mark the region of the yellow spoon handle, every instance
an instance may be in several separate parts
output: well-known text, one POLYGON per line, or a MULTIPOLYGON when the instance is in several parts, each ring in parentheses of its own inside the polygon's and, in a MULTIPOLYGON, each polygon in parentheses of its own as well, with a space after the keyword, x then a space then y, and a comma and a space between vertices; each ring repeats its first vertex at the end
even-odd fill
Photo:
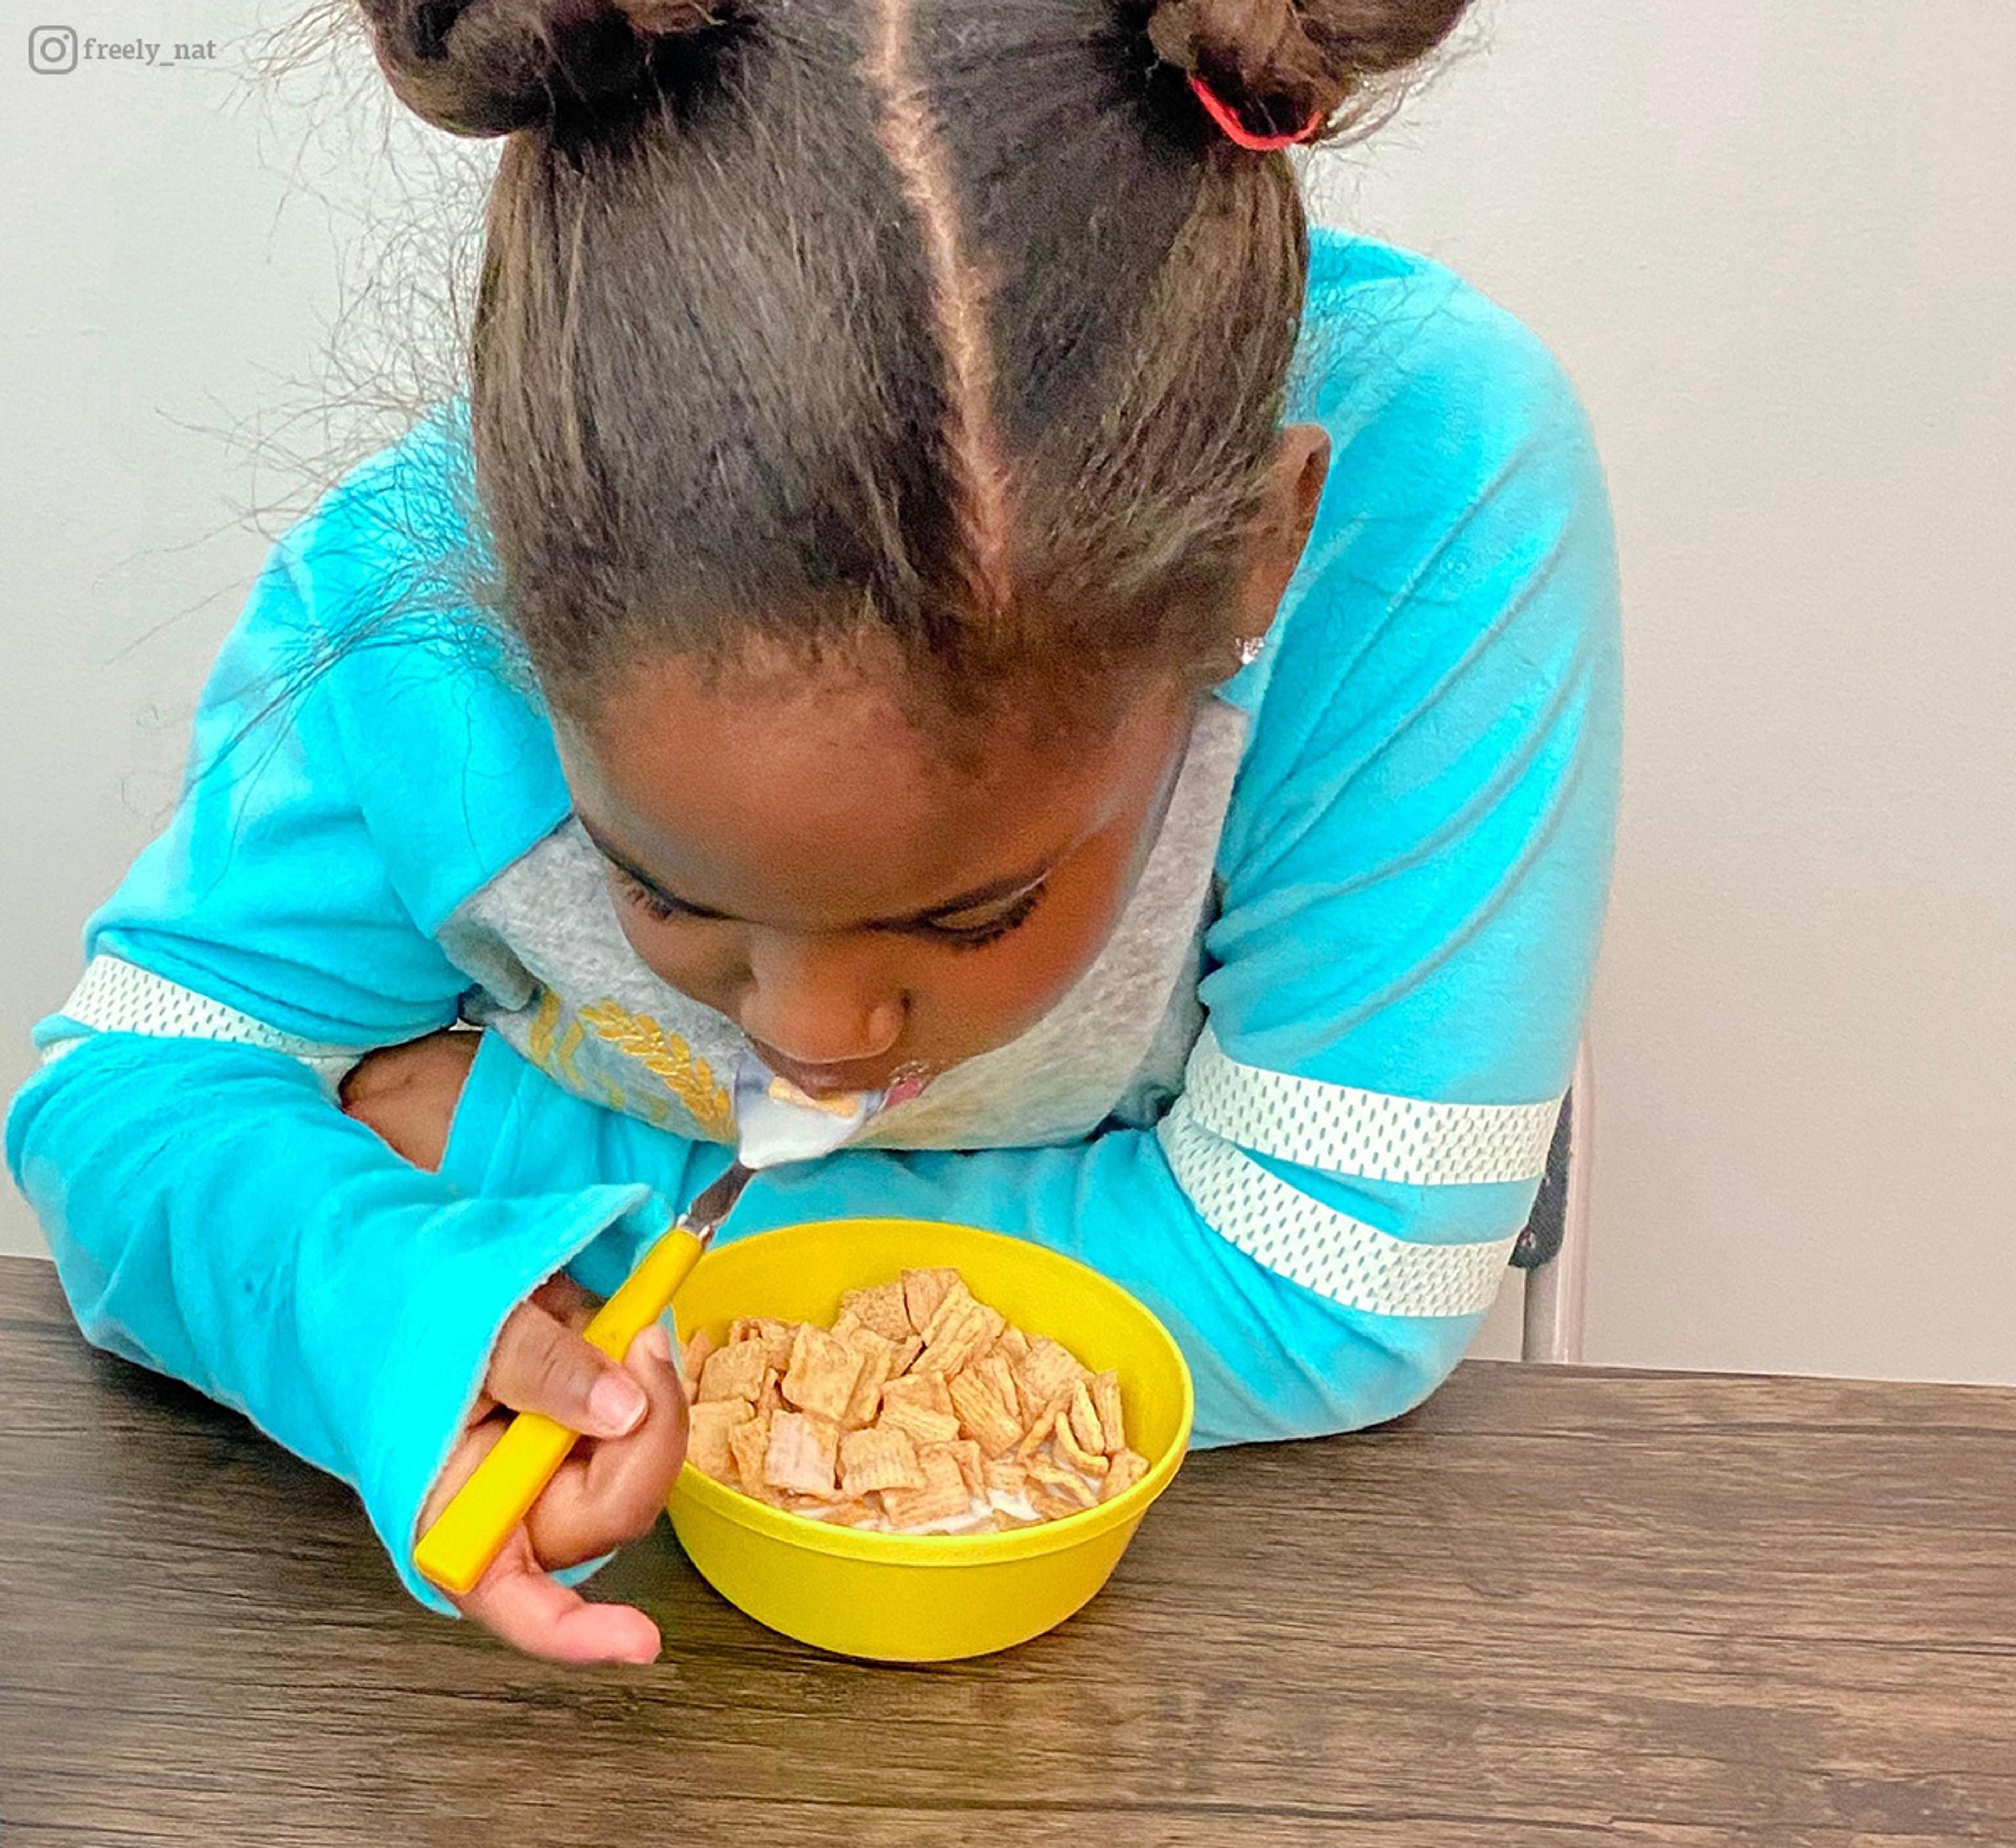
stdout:
MULTIPOLYGON (((421 1573, 452 1595, 463 1596, 474 1587, 571 1451, 578 1434, 542 1414, 520 1413, 417 1543, 413 1558, 421 1573)), ((638 1335, 663 1314, 704 1250, 705 1240, 681 1224, 661 1237, 620 1288, 606 1301, 583 1332, 589 1342, 620 1363, 638 1335)))

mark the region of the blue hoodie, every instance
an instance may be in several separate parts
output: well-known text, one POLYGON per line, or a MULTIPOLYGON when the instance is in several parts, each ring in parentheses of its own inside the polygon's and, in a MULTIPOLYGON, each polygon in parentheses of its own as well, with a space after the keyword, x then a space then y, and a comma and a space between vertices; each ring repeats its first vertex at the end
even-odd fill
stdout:
MULTIPOLYGON (((956 1150, 852 1147, 760 1176, 736 1213, 732 1236, 805 1219, 902 1213, 996 1228, 1071 1253, 1126 1285, 1165 1320, 1196 1375, 1200 1444, 1332 1433, 1395 1416, 1440 1383, 1476 1331, 1532 1201, 1586 1009, 1613 852, 1621 706, 1618 594, 1610 511, 1586 419, 1558 366, 1520 324, 1436 265, 1375 243, 1317 233, 1291 416, 1328 428, 1334 457, 1312 538, 1261 658, 1219 690, 1249 716, 1214 866, 1215 902, 1194 982, 1204 1018, 1182 1090, 1162 1115, 1045 1144, 956 1150)), ((386 519, 387 483, 444 470, 466 417, 459 400, 348 475, 275 546, 204 691, 180 809, 85 928, 85 958, 132 1007, 55 1013, 35 1029, 46 1063, 14 1098, 5 1128, 9 1168, 41 1217, 73 1310, 93 1343, 191 1383, 357 1490, 404 1583, 424 1603, 448 1608, 410 1558, 419 1508, 458 1435, 508 1311, 557 1269, 604 1291, 729 1157, 700 1120, 613 1108, 486 1032, 437 1173, 416 1169, 335 1106, 330 1080, 364 1049, 406 1041, 466 1017, 478 986, 448 926, 460 905, 565 823, 571 809, 542 706, 508 659, 385 636, 347 650, 300 699, 275 700, 288 672, 418 575, 410 522, 386 519)))

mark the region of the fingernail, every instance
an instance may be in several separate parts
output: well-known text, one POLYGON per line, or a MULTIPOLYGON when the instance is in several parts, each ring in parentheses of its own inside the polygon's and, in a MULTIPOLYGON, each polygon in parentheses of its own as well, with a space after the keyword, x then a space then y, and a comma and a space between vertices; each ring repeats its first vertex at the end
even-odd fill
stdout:
POLYGON ((661 1323, 653 1323, 643 1331, 639 1338, 639 1344, 647 1355, 663 1364, 671 1364, 673 1358, 672 1344, 669 1332, 661 1323))
POLYGON ((600 1432, 615 1437, 625 1435, 639 1422, 648 1407, 643 1389, 626 1374, 613 1371, 603 1373, 593 1386, 589 1397, 589 1410, 600 1432))

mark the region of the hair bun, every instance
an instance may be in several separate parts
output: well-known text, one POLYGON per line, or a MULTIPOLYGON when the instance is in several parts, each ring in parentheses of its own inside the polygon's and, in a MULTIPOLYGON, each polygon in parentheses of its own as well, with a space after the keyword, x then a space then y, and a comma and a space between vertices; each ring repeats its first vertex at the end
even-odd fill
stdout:
POLYGON ((639 91, 656 39, 693 33, 720 23, 703 0, 359 0, 380 66, 400 100, 429 122, 459 135, 491 135, 549 124, 569 110, 585 111, 639 91))
POLYGON ((1150 15, 1147 31, 1161 58, 1204 82, 1250 127, 1261 132, 1294 133, 1318 115, 1327 120, 1359 92, 1367 79, 1402 70, 1425 56, 1449 34, 1469 0, 1161 0, 1150 15))

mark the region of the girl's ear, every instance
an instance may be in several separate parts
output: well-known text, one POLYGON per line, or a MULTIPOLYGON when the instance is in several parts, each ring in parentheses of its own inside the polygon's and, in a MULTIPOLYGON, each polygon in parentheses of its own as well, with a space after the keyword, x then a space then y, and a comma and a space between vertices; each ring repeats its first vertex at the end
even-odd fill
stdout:
POLYGON ((1319 424, 1286 425, 1279 434, 1269 473, 1265 506, 1252 531, 1247 571, 1235 618, 1234 640, 1242 661, 1252 659, 1275 618, 1280 603, 1298 565, 1312 527, 1329 469, 1332 445, 1327 431, 1319 424))

